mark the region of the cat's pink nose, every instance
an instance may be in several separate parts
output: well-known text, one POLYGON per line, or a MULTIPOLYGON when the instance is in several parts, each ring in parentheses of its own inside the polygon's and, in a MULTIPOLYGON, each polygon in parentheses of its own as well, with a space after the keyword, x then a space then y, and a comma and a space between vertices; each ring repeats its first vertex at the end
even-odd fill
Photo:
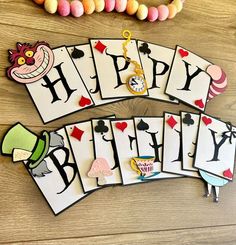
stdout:
POLYGON ((30 57, 26 59, 26 64, 29 65, 34 65, 35 63, 35 59, 32 57, 30 57))

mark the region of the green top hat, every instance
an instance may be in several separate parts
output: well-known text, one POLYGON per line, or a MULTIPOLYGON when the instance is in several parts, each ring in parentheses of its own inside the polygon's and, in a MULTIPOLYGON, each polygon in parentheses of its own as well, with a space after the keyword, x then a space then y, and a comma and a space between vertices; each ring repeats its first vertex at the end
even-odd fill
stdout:
POLYGON ((2 147, 2 154, 9 155, 13 155, 13 151, 16 149, 24 150, 32 153, 28 159, 27 158, 29 168, 32 169, 38 166, 42 161, 45 157, 48 152, 49 148, 50 137, 48 133, 49 132, 43 131, 41 136, 40 138, 29 130, 19 123, 18 123, 14 125, 6 132, 6 133, 3 139, 1 149, 2 147))

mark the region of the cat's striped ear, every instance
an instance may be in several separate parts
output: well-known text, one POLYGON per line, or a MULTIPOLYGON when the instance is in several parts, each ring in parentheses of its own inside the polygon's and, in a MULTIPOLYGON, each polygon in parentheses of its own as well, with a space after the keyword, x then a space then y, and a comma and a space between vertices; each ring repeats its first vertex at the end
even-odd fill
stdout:
POLYGON ((16 46, 18 51, 18 53, 21 49, 23 45, 22 44, 22 43, 17 42, 16 46))

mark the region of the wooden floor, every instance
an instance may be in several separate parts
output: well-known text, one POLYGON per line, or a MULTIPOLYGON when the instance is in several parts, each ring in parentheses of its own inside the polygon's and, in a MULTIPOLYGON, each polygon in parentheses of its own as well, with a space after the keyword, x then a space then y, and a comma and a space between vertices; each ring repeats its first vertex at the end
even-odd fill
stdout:
MULTIPOLYGON (((140 185, 125 187, 110 187, 96 192, 58 216, 54 216, 22 164, 13 164, 10 159, 0 157, 0 244, 50 244, 91 244, 114 245, 159 244, 165 245, 174 244, 189 245, 195 244, 236 245, 236 183, 228 184, 221 190, 220 203, 216 204, 210 199, 203 198, 204 186, 202 180, 188 179, 164 180, 140 185)), ((126 117, 147 115, 151 116, 162 115, 163 111, 177 112, 190 109, 182 104, 177 106, 139 98, 83 111, 66 117, 44 126, 24 86, 10 81, 5 77, 5 69, 8 65, 7 54, 7 49, 14 48, 17 41, 24 42, 34 42, 38 40, 44 40, 50 43, 52 47, 84 43, 91 37, 109 37, 116 38, 121 37, 122 29, 127 28, 133 32, 134 37, 167 46, 173 47, 178 44, 222 66, 228 74, 229 80, 229 86, 225 94, 214 99, 208 104, 207 113, 221 118, 236 125, 236 7, 235 0, 214 1, 198 0, 187 0, 183 12, 173 20, 154 24, 139 21, 126 15, 114 13, 109 14, 105 13, 95 14, 77 19, 70 17, 64 18, 47 14, 30 0, 0 0, 0 133, 0 139, 7 128, 18 120, 38 133, 43 129, 50 130, 71 122, 88 119, 92 117, 105 116, 114 113, 119 117, 126 117)), ((148 5, 165 1, 147 0, 148 5)))

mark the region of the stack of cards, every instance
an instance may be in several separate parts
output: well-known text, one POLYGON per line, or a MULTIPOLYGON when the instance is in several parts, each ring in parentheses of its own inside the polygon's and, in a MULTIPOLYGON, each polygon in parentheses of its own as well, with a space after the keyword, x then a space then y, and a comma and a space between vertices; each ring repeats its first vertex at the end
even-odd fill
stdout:
POLYGON ((226 75, 222 69, 197 55, 180 46, 176 46, 175 50, 158 45, 138 40, 131 40, 127 46, 128 54, 128 58, 124 58, 123 39, 103 39, 90 39, 88 44, 54 48, 50 49, 48 44, 44 42, 38 42, 34 45, 17 43, 17 50, 9 50, 9 59, 12 64, 7 70, 7 74, 10 79, 25 84, 28 91, 44 123, 47 123, 74 112, 82 110, 89 107, 97 106, 139 96, 143 96, 146 98, 174 103, 181 101, 201 111, 205 110, 207 102, 214 97, 224 92, 227 84, 227 79, 226 75), (142 67, 144 81, 137 75, 137 71, 134 62, 142 67))
POLYGON ((166 112, 163 117, 138 117, 127 119, 117 119, 113 116, 72 123, 52 132, 43 131, 39 137, 19 123, 11 127, 6 133, 2 142, 2 154, 12 156, 14 162, 23 161, 27 169, 49 204, 54 214, 58 214, 75 203, 94 191, 109 185, 128 185, 169 178, 189 177, 202 178, 208 183, 208 195, 211 195, 212 185, 216 190, 215 200, 218 201, 219 193, 219 187, 224 185, 233 179, 236 142, 236 128, 230 124, 205 114, 195 114, 188 112, 182 112, 178 115, 166 112))

